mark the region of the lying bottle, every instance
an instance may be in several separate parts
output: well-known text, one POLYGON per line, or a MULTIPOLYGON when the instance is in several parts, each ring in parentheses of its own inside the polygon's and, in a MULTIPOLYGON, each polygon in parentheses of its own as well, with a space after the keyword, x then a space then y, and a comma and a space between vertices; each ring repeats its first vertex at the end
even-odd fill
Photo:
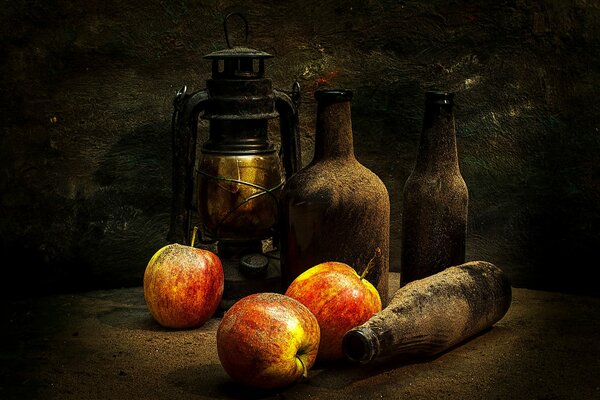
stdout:
POLYGON ((490 327, 504 317, 510 306, 512 299, 512 289, 508 278, 501 269, 491 263, 483 261, 474 261, 447 268, 443 271, 422 279, 411 282, 398 290, 385 308, 371 317, 367 322, 347 332, 344 337, 342 345, 345 356, 352 361, 366 363, 376 358, 401 355, 422 356, 432 356, 440 353, 490 327))

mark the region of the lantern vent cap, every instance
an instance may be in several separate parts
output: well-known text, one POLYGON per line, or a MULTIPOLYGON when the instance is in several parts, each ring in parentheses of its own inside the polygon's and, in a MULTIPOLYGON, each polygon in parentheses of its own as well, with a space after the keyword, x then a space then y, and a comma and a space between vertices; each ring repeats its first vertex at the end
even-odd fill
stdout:
POLYGON ((203 58, 216 60, 221 59, 265 59, 274 57, 272 55, 263 51, 258 50, 246 47, 235 46, 235 47, 229 48, 213 52, 209 54, 204 56, 203 58))

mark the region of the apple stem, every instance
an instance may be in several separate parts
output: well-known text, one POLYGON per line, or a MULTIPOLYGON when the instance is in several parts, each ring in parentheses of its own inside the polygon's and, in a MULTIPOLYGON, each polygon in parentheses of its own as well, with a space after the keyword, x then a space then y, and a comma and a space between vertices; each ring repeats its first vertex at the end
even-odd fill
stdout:
POLYGON ((300 362, 302 366, 303 370, 302 375, 306 380, 308 377, 308 371, 304 363, 300 357, 296 356, 296 357, 300 362))
POLYGON ((381 250, 378 246, 375 250, 375 254, 374 255, 369 261, 366 267, 360 276, 361 281, 364 278, 372 267, 373 267, 375 258, 381 255, 381 250))
POLYGON ((198 228, 196 225, 193 230, 191 241, 190 247, 194 247, 194 245, 198 229, 198 228))

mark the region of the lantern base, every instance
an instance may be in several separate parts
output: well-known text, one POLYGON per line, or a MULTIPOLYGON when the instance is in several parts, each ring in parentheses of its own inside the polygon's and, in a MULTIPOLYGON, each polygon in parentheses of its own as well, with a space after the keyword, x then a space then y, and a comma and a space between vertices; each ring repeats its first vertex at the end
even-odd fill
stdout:
POLYGON ((251 294, 265 292, 281 292, 281 273, 279 255, 279 251, 274 250, 266 253, 250 253, 240 257, 221 257, 224 273, 224 291, 217 314, 221 315, 240 299, 251 294))

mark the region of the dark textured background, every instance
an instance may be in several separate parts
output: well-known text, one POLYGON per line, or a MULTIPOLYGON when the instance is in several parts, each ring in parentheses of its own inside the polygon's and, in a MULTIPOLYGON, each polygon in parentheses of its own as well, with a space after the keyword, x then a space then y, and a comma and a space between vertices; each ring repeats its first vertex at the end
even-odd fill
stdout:
MULTIPOLYGON (((311 159, 314 131, 313 89, 320 83, 354 89, 353 120, 357 159, 378 174, 388 187, 392 203, 391 268, 399 270, 401 190, 415 159, 422 118, 423 92, 435 88, 457 91, 455 111, 461 169, 470 191, 470 205, 467 258, 491 261, 508 271, 516 287, 598 294, 592 274, 598 263, 600 207, 600 124, 600 4, 592 0, 476 1, 252 1, 85 1, 1 1, 1 36, 0 241, 3 294, 17 290, 51 292, 139 285, 148 259, 165 241, 170 209, 170 123, 173 95, 185 83, 192 91, 203 88, 211 66, 201 56, 226 47, 221 22, 228 12, 243 11, 250 23, 249 46, 275 55, 266 65, 276 88, 288 90, 297 78, 302 86, 301 127, 304 163, 311 159)), ((233 25, 232 42, 241 44, 242 39, 233 25)))

